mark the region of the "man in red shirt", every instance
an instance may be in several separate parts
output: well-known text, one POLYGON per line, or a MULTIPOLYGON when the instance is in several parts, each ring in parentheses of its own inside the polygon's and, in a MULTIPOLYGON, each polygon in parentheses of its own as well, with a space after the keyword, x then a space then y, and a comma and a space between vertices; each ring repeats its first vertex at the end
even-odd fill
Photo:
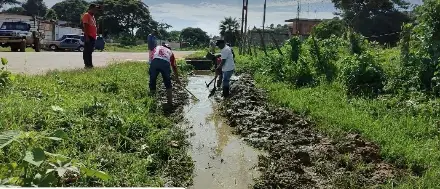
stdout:
POLYGON ((84 36, 85 41, 83 54, 83 58, 85 66, 85 68, 93 68, 92 58, 92 54, 94 50, 97 34, 96 20, 95 19, 94 14, 98 11, 99 7, 95 4, 90 4, 90 5, 87 12, 82 16, 82 20, 84 36))

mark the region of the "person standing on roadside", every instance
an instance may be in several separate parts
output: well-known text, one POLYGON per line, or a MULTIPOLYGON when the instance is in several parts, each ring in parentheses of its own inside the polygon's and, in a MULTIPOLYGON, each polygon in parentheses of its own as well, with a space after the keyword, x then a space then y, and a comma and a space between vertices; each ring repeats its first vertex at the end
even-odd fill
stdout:
POLYGON ((225 98, 229 97, 230 78, 231 78, 235 69, 234 55, 233 54, 231 48, 227 45, 226 44, 224 40, 217 40, 216 44, 221 50, 221 57, 222 61, 221 64, 223 79, 222 83, 223 87, 222 86, 223 91, 222 96, 225 98))
POLYGON ((163 81, 166 89, 167 101, 169 107, 172 107, 172 90, 171 71, 170 66, 173 70, 176 82, 180 85, 181 83, 179 77, 175 56, 171 50, 171 47, 167 44, 155 47, 152 51, 152 56, 150 57, 151 61, 149 68, 149 72, 150 76, 149 83, 150 95, 155 95, 156 91, 156 81, 159 73, 162 75, 163 81))
POLYGON ((90 5, 87 12, 83 14, 82 18, 81 20, 83 25, 84 39, 85 41, 83 54, 83 58, 85 66, 86 69, 93 68, 92 55, 95 45, 97 34, 96 20, 95 19, 94 14, 98 11, 99 7, 95 4, 90 4, 90 5))
POLYGON ((154 48, 156 48, 157 44, 156 38, 158 33, 157 34, 157 30, 153 29, 152 33, 148 35, 147 40, 149 52, 149 64, 151 64, 152 59, 151 59, 154 48))

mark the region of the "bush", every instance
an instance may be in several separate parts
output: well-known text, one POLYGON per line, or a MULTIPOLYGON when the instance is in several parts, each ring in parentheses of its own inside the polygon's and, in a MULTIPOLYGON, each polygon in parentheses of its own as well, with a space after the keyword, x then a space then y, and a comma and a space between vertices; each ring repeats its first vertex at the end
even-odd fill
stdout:
POLYGON ((133 46, 137 45, 136 43, 136 39, 133 37, 124 35, 124 37, 123 35, 120 39, 120 45, 125 46, 133 46))
POLYGON ((336 17, 336 18, 330 20, 324 21, 314 27, 313 26, 312 35, 314 36, 318 39, 327 39, 333 36, 340 37, 343 35, 346 29, 345 25, 344 25, 343 21, 336 17))
POLYGON ((342 81, 346 88, 348 95, 363 95, 370 96, 379 94, 383 89, 386 78, 383 70, 374 60, 373 56, 368 53, 364 53, 366 54, 349 56, 341 60, 342 70, 341 77, 342 81))
POLYGON ((285 65, 285 80, 290 83, 294 84, 297 87, 302 87, 311 85, 315 82, 314 75, 309 66, 304 59, 299 59, 298 63, 287 65, 285 65))

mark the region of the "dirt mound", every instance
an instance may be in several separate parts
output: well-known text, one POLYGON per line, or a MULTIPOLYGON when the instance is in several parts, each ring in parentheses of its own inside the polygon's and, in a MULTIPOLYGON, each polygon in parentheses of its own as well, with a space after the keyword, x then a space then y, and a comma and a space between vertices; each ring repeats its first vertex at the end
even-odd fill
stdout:
POLYGON ((356 188, 373 187, 402 176, 403 171, 397 169, 393 166, 382 161, 380 157, 378 146, 364 140, 358 135, 352 134, 336 139, 331 139, 320 134, 315 130, 310 122, 286 109, 278 108, 268 104, 265 92, 256 87, 252 78, 247 75, 242 75, 239 80, 231 86, 231 98, 223 102, 220 111, 228 119, 231 126, 236 128, 236 132, 253 146, 267 151, 269 155, 265 157, 261 156, 259 163, 262 175, 254 188, 356 188))

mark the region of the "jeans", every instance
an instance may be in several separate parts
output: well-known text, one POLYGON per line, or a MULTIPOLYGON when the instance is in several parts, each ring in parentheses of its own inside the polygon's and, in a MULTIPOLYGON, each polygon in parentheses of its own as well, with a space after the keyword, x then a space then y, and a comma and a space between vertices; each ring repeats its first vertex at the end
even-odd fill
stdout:
POLYGON ((89 36, 89 41, 84 43, 84 47, 83 56, 84 63, 86 67, 93 67, 92 58, 92 54, 94 50, 96 40, 92 37, 89 36))
POLYGON ((230 84, 230 78, 232 77, 234 70, 229 70, 231 71, 223 71, 223 87, 225 87, 229 88, 230 84))
POLYGON ((156 89, 156 81, 159 74, 159 72, 162 76, 164 84, 167 90, 172 88, 171 77, 171 72, 170 63, 164 60, 155 58, 157 59, 155 59, 152 60, 149 68, 149 72, 150 76, 149 85, 150 91, 155 91, 156 89))

